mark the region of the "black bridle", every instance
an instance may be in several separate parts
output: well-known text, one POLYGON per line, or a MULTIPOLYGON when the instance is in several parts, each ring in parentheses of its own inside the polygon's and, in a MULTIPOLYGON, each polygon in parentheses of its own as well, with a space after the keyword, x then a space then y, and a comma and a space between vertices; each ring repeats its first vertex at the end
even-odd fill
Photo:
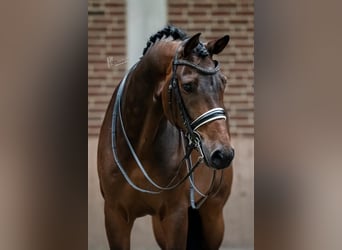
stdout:
MULTIPOLYGON (((200 135, 196 130, 203 125, 215 120, 222 119, 226 119, 224 108, 214 108, 204 113, 195 119, 191 119, 184 104, 182 96, 180 92, 179 86, 176 75, 177 65, 183 65, 192 67, 202 74, 213 75, 217 73, 220 69, 217 61, 214 61, 215 65, 214 69, 207 69, 186 60, 178 59, 178 48, 173 61, 173 69, 172 78, 168 88, 170 108, 172 109, 171 98, 174 93, 179 110, 179 112, 186 130, 181 132, 182 138, 184 132, 185 136, 183 146, 185 154, 182 160, 179 162, 176 174, 166 186, 161 186, 151 179, 138 157, 128 137, 123 122, 121 108, 121 101, 124 89, 128 76, 135 68, 138 63, 136 64, 127 72, 118 88, 117 94, 113 109, 112 120, 112 148, 114 159, 118 168, 129 185, 134 189, 141 192, 152 194, 160 194, 162 191, 171 190, 179 186, 189 177, 190 183, 190 201, 192 207, 198 209, 213 192, 213 186, 216 174, 216 170, 214 170, 210 187, 206 194, 202 194, 194 184, 193 173, 196 168, 200 165, 205 157, 202 148, 200 135), (117 136, 117 126, 118 122, 128 147, 139 168, 145 177, 158 191, 144 189, 136 185, 127 174, 118 157, 116 140, 117 136), (189 172, 176 183, 174 183, 180 171, 180 169, 185 160, 189 172), (191 152, 196 148, 200 154, 197 162, 193 165, 190 158, 191 152), (195 190, 202 198, 196 205, 194 198, 194 194, 195 190)), ((220 186, 222 179, 222 171, 219 185, 220 186)), ((216 193, 219 189, 217 187, 216 193)))
POLYGON ((169 94, 169 106, 171 111, 173 109, 172 104, 172 95, 174 95, 176 100, 179 111, 180 116, 184 125, 185 129, 184 133, 188 141, 188 147, 192 147, 196 148, 200 150, 202 155, 205 156, 203 154, 200 135, 195 131, 200 127, 209 122, 220 119, 227 119, 226 114, 223 108, 218 107, 211 109, 199 116, 195 119, 191 119, 183 100, 178 83, 176 71, 177 71, 177 66, 182 65, 190 67, 198 71, 199 73, 207 75, 213 75, 219 72, 220 68, 218 62, 214 60, 215 67, 211 69, 205 68, 183 59, 178 59, 178 48, 173 59, 173 70, 171 80, 168 88, 169 94))

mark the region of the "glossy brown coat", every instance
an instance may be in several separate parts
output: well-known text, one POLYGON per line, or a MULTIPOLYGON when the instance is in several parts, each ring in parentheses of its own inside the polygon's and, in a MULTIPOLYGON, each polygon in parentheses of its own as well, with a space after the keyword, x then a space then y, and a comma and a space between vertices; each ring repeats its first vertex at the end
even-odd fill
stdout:
MULTIPOLYGON (((223 239, 224 223, 222 211, 230 193, 232 178, 232 167, 228 167, 223 170, 223 181, 219 187, 219 173, 214 182, 215 195, 208 198, 198 211, 189 209, 189 181, 186 181, 174 190, 165 191, 157 195, 143 193, 135 190, 126 182, 114 161, 111 143, 112 123, 112 113, 117 91, 115 91, 108 106, 103 122, 99 138, 98 153, 98 171, 101 189, 105 202, 104 210, 105 214, 105 223, 110 249, 129 249, 131 229, 136 218, 147 215, 152 216, 155 238, 162 249, 218 249, 223 239)), ((138 156, 149 175, 160 185, 165 186, 175 174, 179 163, 184 155, 181 140, 180 129, 182 125, 181 119, 172 119, 168 97, 168 87, 172 73, 172 60, 181 41, 161 40, 153 45, 142 58, 136 68, 128 77, 122 99, 122 110, 124 126, 138 156)), ((224 77, 220 72, 213 76, 204 76, 192 69, 185 66, 179 66, 177 70, 177 77, 180 85, 190 82, 197 91, 189 94, 182 89, 182 97, 190 115, 194 118, 213 107, 223 107, 224 77)), ((203 139, 203 144, 206 152, 210 158, 210 153, 218 147, 227 149, 231 148, 228 122, 223 120, 216 120, 201 127, 198 131, 203 139)), ((117 136, 118 154, 121 162, 131 179, 139 186, 151 190, 155 190, 138 169, 123 137, 121 128, 117 124, 117 136)), ((183 57, 204 67, 213 67, 212 55, 220 52, 228 42, 227 38, 223 38, 206 44, 210 55, 205 58, 198 57, 191 52, 198 38, 194 38, 190 46, 188 41, 180 50, 183 57)), ((195 183, 202 192, 208 191, 210 183, 212 170, 203 163, 195 172, 195 183)), ((186 169, 183 165, 178 180, 186 174, 186 169)), ((171 107, 177 109, 174 103, 171 107)), ((201 198, 196 194, 196 200, 201 198)), ((194 151, 193 158, 197 157, 194 151)))

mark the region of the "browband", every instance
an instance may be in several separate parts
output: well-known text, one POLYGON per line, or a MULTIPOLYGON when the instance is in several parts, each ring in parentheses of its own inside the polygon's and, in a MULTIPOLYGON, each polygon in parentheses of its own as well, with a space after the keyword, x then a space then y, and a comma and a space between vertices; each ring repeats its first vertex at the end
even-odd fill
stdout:
POLYGON ((215 67, 214 69, 207 69, 205 68, 188 61, 180 59, 179 61, 175 56, 175 59, 173 63, 175 65, 184 65, 189 66, 195 69, 204 74, 209 74, 209 75, 217 73, 220 69, 218 62, 215 60, 214 59, 215 67))

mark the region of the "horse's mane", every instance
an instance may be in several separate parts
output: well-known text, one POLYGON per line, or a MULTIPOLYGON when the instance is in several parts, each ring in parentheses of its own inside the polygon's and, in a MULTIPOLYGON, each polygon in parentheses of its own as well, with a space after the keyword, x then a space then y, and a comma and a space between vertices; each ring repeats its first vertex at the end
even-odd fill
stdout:
MULTIPOLYGON (((170 37, 174 40, 182 40, 182 41, 189 37, 187 35, 183 30, 171 25, 167 25, 166 27, 150 37, 143 51, 143 56, 147 52, 150 47, 157 41, 163 39, 170 38, 170 37)), ((194 53, 199 56, 202 57, 208 56, 209 54, 207 50, 203 44, 199 43, 197 47, 194 49, 194 53)))

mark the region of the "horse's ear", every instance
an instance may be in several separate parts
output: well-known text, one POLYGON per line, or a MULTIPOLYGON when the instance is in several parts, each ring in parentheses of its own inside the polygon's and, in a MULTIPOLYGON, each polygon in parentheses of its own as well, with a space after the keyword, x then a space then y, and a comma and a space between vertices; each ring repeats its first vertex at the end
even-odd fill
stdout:
POLYGON ((206 47, 210 55, 217 54, 218 54, 225 48, 228 43, 230 38, 229 35, 226 35, 221 38, 211 41, 206 44, 206 47))
POLYGON ((183 54, 184 58, 188 57, 192 52, 195 47, 199 44, 199 38, 201 34, 202 33, 197 33, 187 40, 184 46, 183 54))

